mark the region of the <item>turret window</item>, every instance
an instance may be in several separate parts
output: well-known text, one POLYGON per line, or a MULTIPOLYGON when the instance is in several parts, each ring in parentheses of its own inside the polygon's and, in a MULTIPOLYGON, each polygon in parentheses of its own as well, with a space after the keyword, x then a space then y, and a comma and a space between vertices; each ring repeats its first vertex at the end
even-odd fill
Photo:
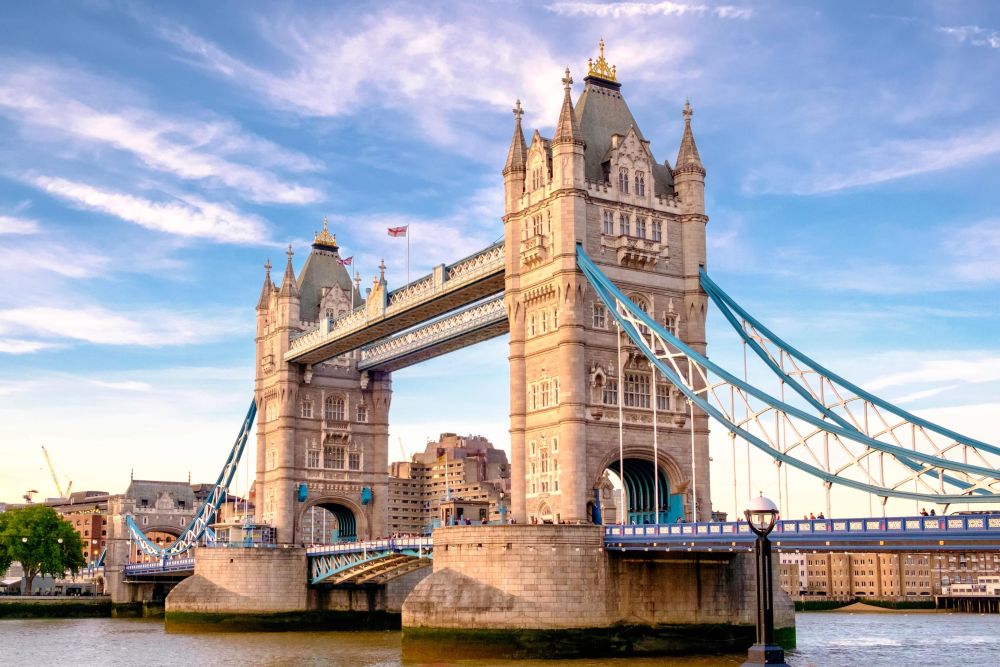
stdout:
POLYGON ((662 223, 659 221, 654 221, 652 224, 652 240, 655 242, 662 242, 662 223))
POLYGON ((593 306, 593 328, 606 329, 607 327, 607 311, 603 303, 595 303, 593 306))
POLYGON ((602 402, 607 405, 616 405, 618 401, 618 386, 617 379, 606 379, 602 390, 602 402))
POLYGON ((313 418, 313 400, 303 400, 301 404, 300 414, 302 418, 306 418, 309 419, 313 418))
POLYGON ((619 168, 619 189, 622 193, 629 194, 629 176, 627 168, 619 168))
POLYGON ((348 469, 357 471, 361 469, 361 453, 358 451, 351 451, 348 455, 348 469))
POLYGON ((326 399, 324 407, 324 419, 327 421, 344 421, 345 417, 345 402, 344 398, 337 396, 331 396, 326 399))
POLYGON ((324 446, 323 459, 324 468, 331 469, 344 469, 345 465, 345 448, 342 446, 324 446))
POLYGON ((367 406, 362 403, 358 403, 356 410, 356 421, 360 423, 366 423, 368 420, 368 413, 367 406))
POLYGON ((603 225, 602 230, 603 234, 608 235, 614 235, 613 214, 609 211, 605 210, 603 213, 603 225))
POLYGON ((650 379, 648 375, 637 373, 625 373, 625 379, 623 401, 625 407, 642 408, 650 408, 650 379))
POLYGON ((628 217, 624 214, 620 214, 619 221, 619 234, 623 236, 627 236, 629 234, 630 228, 628 217))
POLYGON ((644 172, 640 171, 635 171, 635 193, 640 196, 644 196, 645 192, 645 185, 644 172))

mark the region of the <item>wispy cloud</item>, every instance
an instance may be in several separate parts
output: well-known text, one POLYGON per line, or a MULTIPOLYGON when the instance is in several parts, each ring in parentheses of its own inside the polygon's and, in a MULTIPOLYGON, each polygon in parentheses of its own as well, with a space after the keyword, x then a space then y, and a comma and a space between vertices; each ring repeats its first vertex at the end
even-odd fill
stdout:
POLYGON ((249 324, 232 315, 215 315, 208 317, 174 311, 153 309, 129 312, 115 311, 99 306, 70 307, 56 306, 32 306, 15 308, 0 309, 0 334, 17 332, 24 343, 23 334, 33 334, 44 345, 74 341, 102 345, 125 345, 152 347, 199 344, 251 328, 249 324))
POLYGON ((268 235, 265 221, 255 216, 243 214, 228 205, 206 201, 194 196, 180 196, 172 201, 155 201, 130 194, 106 190, 83 183, 49 176, 28 176, 27 182, 75 207, 106 213, 149 229, 183 237, 200 238, 220 242, 251 244, 267 243, 268 235))
POLYGON ((0 266, 6 272, 23 277, 37 271, 49 272, 69 278, 85 278, 98 275, 110 266, 110 259, 105 255, 91 251, 79 244, 68 246, 60 242, 51 240, 34 240, 34 241, 0 246, 0 266))
POLYGON ((945 382, 958 380, 968 383, 979 383, 1000 381, 1000 357, 986 357, 978 359, 966 358, 932 359, 918 362, 913 369, 880 376, 866 383, 865 388, 875 391, 888 387, 924 383, 945 382))
POLYGON ((832 193, 852 188, 867 186, 967 165, 976 161, 1000 154, 1000 129, 981 127, 961 134, 942 138, 925 138, 892 140, 853 152, 851 160, 843 160, 833 165, 825 161, 821 168, 767 173, 751 173, 744 188, 748 191, 781 194, 815 195, 832 193))
POLYGON ((319 201, 324 197, 320 191, 282 178, 267 167, 279 168, 292 172, 316 171, 321 165, 308 156, 282 148, 272 142, 245 132, 235 122, 211 118, 201 119, 173 118, 149 109, 135 106, 98 108, 77 97, 90 96, 110 85, 86 74, 43 67, 0 73, 0 110, 22 125, 45 130, 44 138, 63 140, 69 138, 112 148, 132 154, 149 168, 181 178, 231 188, 252 201, 266 203, 303 204, 319 201))
POLYGON ((606 3, 584 2, 557 2, 546 6, 548 10, 561 15, 574 16, 587 16, 605 18, 624 18, 662 16, 708 15, 725 19, 750 19, 753 15, 753 9, 730 5, 713 6, 702 4, 690 4, 668 1, 659 2, 626 2, 606 3))
POLYGON ((423 139, 459 150, 463 141, 474 141, 481 135, 480 114, 474 124, 469 117, 471 109, 507 111, 517 96, 524 100, 531 117, 554 124, 561 99, 559 80, 566 62, 552 53, 548 42, 501 15, 437 18, 430 11, 395 8, 363 16, 326 15, 269 20, 261 35, 280 55, 286 66, 269 70, 233 56, 218 45, 180 25, 160 22, 158 34, 185 52, 195 62, 222 77, 263 95, 273 105, 306 116, 342 116, 387 109, 407 114, 409 124, 423 139))
POLYGON ((34 234, 38 232, 40 228, 37 222, 26 218, 0 215, 0 235, 23 235, 34 234))
POLYGON ((938 26, 937 30, 954 38, 963 43, 968 43, 973 45, 995 49, 1000 49, 1000 31, 995 30, 973 25, 967 25, 963 26, 938 26))
POLYGON ((56 344, 39 341, 10 338, 0 338, 0 354, 9 354, 14 355, 29 354, 43 350, 52 348, 57 346, 56 344))
POLYGON ((135 392, 147 392, 152 389, 152 385, 146 382, 136 381, 115 381, 93 380, 90 383, 94 386, 118 391, 135 392))
POLYGON ((915 402, 924 399, 929 398, 942 393, 956 389, 959 385, 953 384, 941 386, 915 392, 896 398, 890 399, 891 403, 898 405, 915 402))
POLYGON ((976 283, 996 282, 1000 281, 1000 218, 980 222, 965 228, 955 229, 947 238, 945 246, 954 259, 950 265, 952 272, 959 278, 967 282, 976 283))

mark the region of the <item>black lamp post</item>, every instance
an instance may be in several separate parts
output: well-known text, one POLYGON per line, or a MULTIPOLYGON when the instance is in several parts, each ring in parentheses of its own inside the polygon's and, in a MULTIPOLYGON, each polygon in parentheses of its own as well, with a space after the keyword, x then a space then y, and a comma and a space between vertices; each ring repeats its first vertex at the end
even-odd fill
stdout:
POLYGON ((762 495, 752 500, 744 515, 751 529, 757 536, 755 547, 757 613, 756 642, 748 651, 748 658, 743 667, 759 665, 772 665, 788 667, 784 657, 783 648, 774 642, 773 595, 773 588, 771 560, 771 545, 768 535, 773 530, 778 514, 778 509, 774 502, 762 495))

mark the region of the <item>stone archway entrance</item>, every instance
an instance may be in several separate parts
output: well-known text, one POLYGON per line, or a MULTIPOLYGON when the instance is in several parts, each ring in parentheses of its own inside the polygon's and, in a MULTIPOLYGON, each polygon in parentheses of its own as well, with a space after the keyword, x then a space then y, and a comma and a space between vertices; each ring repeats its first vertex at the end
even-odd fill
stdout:
POLYGON ((603 523, 621 522, 623 512, 625 517, 625 523, 634 524, 674 523, 683 516, 683 494, 671 493, 668 477, 661 466, 656 466, 652 460, 626 457, 624 461, 614 460, 607 466, 608 476, 619 492, 614 513, 602 513, 603 523), (622 463, 624 463, 624 474, 622 474, 622 463))
POLYGON ((360 538, 366 537, 362 519, 355 509, 343 503, 332 500, 321 500, 304 509, 299 520, 300 543, 307 545, 324 545, 356 541, 360 538))

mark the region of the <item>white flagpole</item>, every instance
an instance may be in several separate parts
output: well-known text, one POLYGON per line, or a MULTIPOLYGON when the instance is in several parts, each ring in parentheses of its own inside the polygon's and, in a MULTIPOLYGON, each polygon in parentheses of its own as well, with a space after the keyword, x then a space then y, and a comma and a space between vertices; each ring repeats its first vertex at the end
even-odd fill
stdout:
POLYGON ((407 278, 406 283, 409 284, 410 280, 410 230, 408 225, 406 229, 407 247, 407 278))

